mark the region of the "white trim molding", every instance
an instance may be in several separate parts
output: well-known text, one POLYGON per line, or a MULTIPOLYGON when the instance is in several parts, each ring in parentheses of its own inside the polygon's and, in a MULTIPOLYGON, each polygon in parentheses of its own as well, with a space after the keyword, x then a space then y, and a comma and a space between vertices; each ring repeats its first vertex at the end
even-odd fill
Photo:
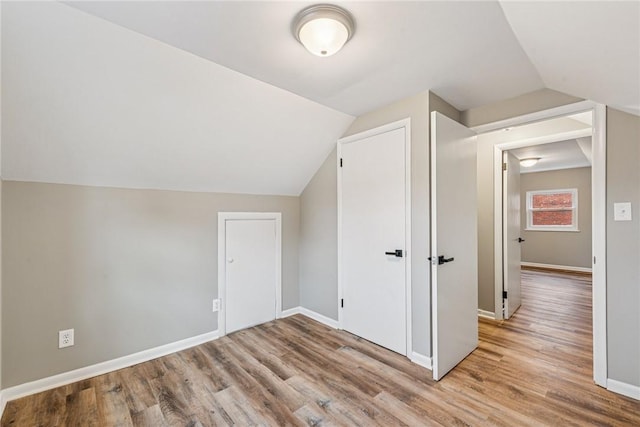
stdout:
POLYGON ((550 264, 538 263, 528 262, 522 261, 520 266, 525 267, 540 268, 544 269, 555 270, 572 271, 586 273, 592 273, 592 269, 584 267, 570 266, 550 264))
POLYGON ((301 313, 301 307, 299 306, 297 307, 296 307, 288 309, 282 311, 281 318, 284 318, 292 316, 301 313))
POLYGON ((640 400, 640 386, 633 385, 619 381, 610 379, 607 379, 607 388, 608 390, 625 396, 633 399, 640 400))
POLYGON ((495 314, 496 313, 485 310, 479 309, 477 310, 478 314, 478 317, 486 318, 489 319, 494 320, 496 319, 495 314))
POLYGON ((338 329, 338 321, 308 309, 304 307, 299 307, 300 311, 300 314, 304 315, 310 318, 334 329, 338 329))
POLYGON ((309 318, 325 325, 334 329, 339 329, 338 321, 326 316, 301 306, 289 309, 282 312, 282 318, 292 316, 297 314, 301 314, 309 318))
POLYGON ((37 393, 121 369, 145 362, 217 339, 219 337, 218 330, 214 331, 142 351, 115 359, 103 362, 55 375, 15 386, 2 390, 1 401, 2 404, 25 396, 37 393))
POLYGON ((276 229, 275 244, 275 269, 276 273, 275 308, 275 319, 282 318, 282 221, 280 212, 218 212, 218 274, 217 293, 219 301, 218 320, 218 329, 220 336, 226 335, 226 270, 227 266, 226 243, 226 221, 259 220, 274 220, 276 229))
MULTIPOLYGON (((606 246, 606 106, 592 101, 579 102, 471 128, 479 133, 483 133, 515 126, 522 125, 588 111, 592 113, 593 123, 590 133, 592 137, 592 249, 593 259, 592 276, 593 362, 593 374, 594 382, 603 387, 607 386, 607 321, 606 246)), ((502 200, 502 151, 523 147, 553 142, 566 138, 570 134, 566 133, 497 144, 494 147, 494 273, 495 277, 494 285, 495 312, 497 321, 503 318, 502 295, 503 286, 502 279, 503 250, 502 245, 502 200)), ((572 131, 571 137, 590 134, 586 131, 572 131)))
POLYGON ((430 370, 432 369, 432 358, 415 352, 412 352, 410 358, 411 362, 430 370))
POLYGON ((7 400, 4 393, 1 390, 0 393, 0 419, 2 418, 7 402, 7 400))

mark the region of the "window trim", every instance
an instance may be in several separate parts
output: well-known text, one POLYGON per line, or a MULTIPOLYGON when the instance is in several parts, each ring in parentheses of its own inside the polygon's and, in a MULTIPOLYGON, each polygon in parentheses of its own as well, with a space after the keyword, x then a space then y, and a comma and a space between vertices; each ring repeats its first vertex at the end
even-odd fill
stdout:
POLYGON ((578 192, 577 188, 571 188, 567 189, 532 190, 526 192, 526 231, 545 231, 568 232, 579 232, 578 223, 578 192), (532 206, 532 202, 533 196, 543 194, 554 194, 556 193, 571 193, 572 195, 573 204, 571 208, 547 209, 534 209, 532 206), (533 212, 536 211, 546 211, 553 210, 572 211, 572 225, 540 225, 542 226, 533 225, 533 212))

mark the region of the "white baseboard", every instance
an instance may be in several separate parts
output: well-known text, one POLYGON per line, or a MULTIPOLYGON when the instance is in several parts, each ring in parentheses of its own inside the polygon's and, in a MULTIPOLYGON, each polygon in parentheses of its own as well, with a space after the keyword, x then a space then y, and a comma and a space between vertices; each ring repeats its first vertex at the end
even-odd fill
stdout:
POLYGON ((339 324, 338 326, 338 321, 303 307, 300 307, 300 314, 302 314, 325 325, 338 330, 339 324))
POLYGON ((432 368, 432 358, 423 355, 415 352, 412 352, 410 359, 413 363, 417 364, 427 369, 431 370, 432 368))
POLYGON ((67 372, 15 386, 2 390, 0 403, 5 403, 15 399, 86 379, 121 369, 154 359, 192 347, 217 339, 219 337, 218 330, 164 345, 136 353, 67 372))
POLYGON ((480 309, 477 310, 478 314, 478 317, 481 317, 489 319, 495 320, 495 313, 493 312, 488 311, 480 309))
POLYGON ((640 401, 640 386, 637 386, 611 379, 607 379, 607 390, 629 397, 640 401))
POLYGON ((301 307, 298 306, 293 308, 282 311, 281 316, 279 317, 284 318, 289 317, 295 315, 295 314, 299 314, 301 313, 300 310, 301 307))
POLYGON ((579 272, 588 273, 593 273, 591 268, 578 267, 572 266, 559 265, 527 262, 522 261, 521 264, 522 267, 533 267, 556 270, 562 270, 579 272))
POLYGON ((297 314, 301 314, 314 320, 324 324, 337 330, 339 326, 337 321, 328 317, 306 308, 301 306, 286 310, 282 312, 282 317, 288 317, 297 314))
POLYGON ((2 418, 4 410, 6 406, 7 400, 2 391, 0 391, 0 419, 2 418))

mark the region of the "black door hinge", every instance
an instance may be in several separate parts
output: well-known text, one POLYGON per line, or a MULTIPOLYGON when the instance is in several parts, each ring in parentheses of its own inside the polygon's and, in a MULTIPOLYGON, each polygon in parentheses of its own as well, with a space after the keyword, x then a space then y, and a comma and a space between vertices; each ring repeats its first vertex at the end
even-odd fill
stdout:
POLYGON ((340 167, 343 167, 343 160, 344 159, 340 158, 340 167))
POLYGON ((503 294, 503 299, 507 299, 507 291, 503 291, 502 296, 503 294))
POLYGON ((345 307, 344 306, 344 299, 341 299, 341 308, 345 307))
POLYGON ((507 169, 507 163, 503 163, 503 171, 506 171, 507 169))

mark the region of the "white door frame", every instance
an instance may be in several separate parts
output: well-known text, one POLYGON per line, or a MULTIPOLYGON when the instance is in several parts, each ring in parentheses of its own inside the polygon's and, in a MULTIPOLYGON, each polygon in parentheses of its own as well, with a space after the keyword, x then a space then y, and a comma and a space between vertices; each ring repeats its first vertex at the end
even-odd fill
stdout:
POLYGON ((275 239, 276 243, 275 265, 276 278, 275 311, 277 319, 282 317, 282 271, 281 273, 282 244, 281 213, 277 212, 218 212, 218 280, 217 293, 219 301, 218 320, 218 333, 220 337, 226 335, 226 268, 227 264, 226 247, 226 220, 274 220, 276 233, 275 239))
POLYGON ((406 309, 406 357, 412 357, 412 328, 411 257, 412 253, 411 240, 411 122, 410 117, 384 125, 342 138, 337 141, 337 206, 338 214, 337 221, 338 243, 338 261, 337 265, 338 277, 338 328, 343 330, 343 314, 340 302, 343 297, 342 262, 342 171, 340 164, 343 145, 398 129, 404 128, 405 132, 405 277, 406 309))
POLYGON ((606 273, 606 106, 590 101, 583 101, 472 128, 480 134, 509 127, 532 123, 587 111, 593 111, 592 130, 583 130, 566 132, 554 135, 494 145, 494 205, 495 295, 495 317, 497 321, 503 319, 502 308, 502 278, 503 260, 502 235, 502 151, 528 146, 587 136, 592 136, 592 252, 594 260, 592 271, 593 351, 593 361, 594 383, 607 388, 606 273))

